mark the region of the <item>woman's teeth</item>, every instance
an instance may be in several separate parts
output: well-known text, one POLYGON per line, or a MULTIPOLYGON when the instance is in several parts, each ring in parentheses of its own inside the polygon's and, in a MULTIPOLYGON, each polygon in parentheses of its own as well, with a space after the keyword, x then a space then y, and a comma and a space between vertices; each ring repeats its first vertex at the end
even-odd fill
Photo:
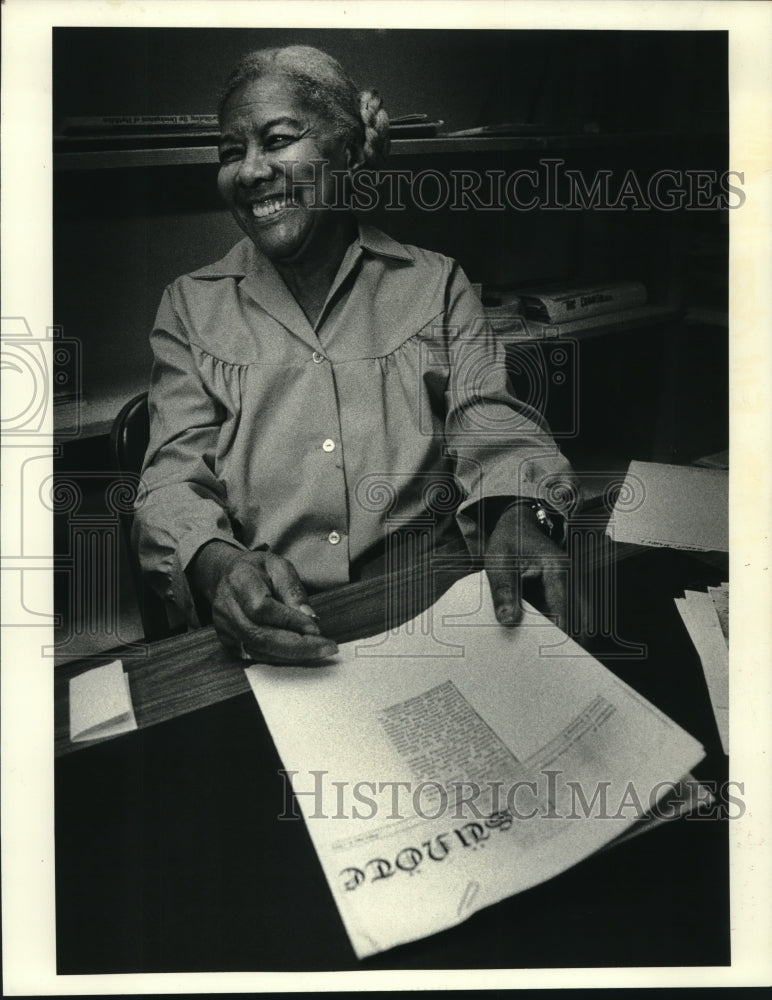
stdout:
POLYGON ((294 208, 298 205, 291 199, 285 199, 277 198, 253 203, 251 207, 254 218, 264 218, 272 215, 285 208, 294 208))

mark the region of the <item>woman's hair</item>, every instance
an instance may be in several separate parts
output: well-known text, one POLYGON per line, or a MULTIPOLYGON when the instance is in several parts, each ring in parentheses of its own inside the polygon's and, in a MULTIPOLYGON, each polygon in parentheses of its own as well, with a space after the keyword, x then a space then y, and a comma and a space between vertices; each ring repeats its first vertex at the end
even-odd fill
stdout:
POLYGON ((326 53, 313 47, 298 45, 281 48, 270 48, 254 51, 245 55, 230 75, 218 103, 218 115, 221 120, 225 105, 233 93, 243 84, 270 74, 279 74, 287 78, 295 87, 300 97, 329 122, 336 134, 347 139, 357 149, 363 151, 365 166, 375 166, 388 154, 388 139, 389 119, 376 90, 359 90, 338 62, 326 53))

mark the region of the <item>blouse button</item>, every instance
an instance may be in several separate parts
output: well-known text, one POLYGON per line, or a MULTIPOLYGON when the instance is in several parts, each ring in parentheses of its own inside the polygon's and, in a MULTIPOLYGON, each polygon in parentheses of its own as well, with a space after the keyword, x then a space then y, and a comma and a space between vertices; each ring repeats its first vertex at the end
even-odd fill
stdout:
POLYGON ((326 439, 323 443, 322 447, 325 452, 332 452, 335 448, 335 442, 331 439, 326 439))
POLYGON ((321 355, 318 351, 314 351, 312 355, 312 359, 314 363, 319 364, 325 360, 322 354, 321 355))
POLYGON ((340 542, 341 538, 340 534, 336 531, 331 531, 328 536, 328 542, 332 545, 336 545, 340 542))

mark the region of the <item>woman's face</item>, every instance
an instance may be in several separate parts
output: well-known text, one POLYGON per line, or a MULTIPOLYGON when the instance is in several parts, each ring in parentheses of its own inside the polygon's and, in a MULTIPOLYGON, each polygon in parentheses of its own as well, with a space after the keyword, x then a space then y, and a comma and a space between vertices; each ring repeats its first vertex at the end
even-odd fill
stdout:
POLYGON ((335 204, 335 183, 330 171, 347 169, 349 158, 343 140, 331 134, 329 125, 299 100, 290 81, 281 76, 268 76, 244 84, 231 95, 224 108, 219 149, 221 166, 218 177, 218 188, 239 226, 268 258, 279 263, 294 264, 323 250, 335 226, 343 223, 344 213, 324 208, 335 204))

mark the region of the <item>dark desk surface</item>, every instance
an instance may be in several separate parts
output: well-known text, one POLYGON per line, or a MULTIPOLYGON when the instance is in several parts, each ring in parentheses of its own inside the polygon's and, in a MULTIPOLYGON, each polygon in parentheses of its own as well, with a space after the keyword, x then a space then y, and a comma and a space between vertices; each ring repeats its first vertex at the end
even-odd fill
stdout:
MULTIPOLYGON (((182 971, 298 971, 368 969, 718 965, 729 963, 728 822, 711 819, 676 821, 591 858, 549 882, 482 911, 458 927, 358 963, 354 957, 302 820, 277 820, 285 802, 281 763, 239 665, 227 662, 210 633, 176 638, 130 668, 151 690, 154 661, 176 693, 143 703, 145 729, 58 758, 56 768, 56 872, 58 973, 182 971), (218 689, 170 717, 197 684, 218 689), (225 672, 215 684, 212 667, 225 672)), ((699 661, 672 600, 685 589, 726 580, 726 567, 684 553, 656 550, 616 564, 619 638, 647 645, 645 659, 616 659, 613 647, 592 649, 610 668, 705 744, 707 755, 695 775, 719 784, 726 779, 726 768, 699 661)), ((352 607, 383 627, 383 586, 375 582, 318 600, 334 635, 355 638, 352 607)), ((84 664, 61 673, 63 682, 84 664)), ((439 586, 452 583, 452 571, 439 586)))

